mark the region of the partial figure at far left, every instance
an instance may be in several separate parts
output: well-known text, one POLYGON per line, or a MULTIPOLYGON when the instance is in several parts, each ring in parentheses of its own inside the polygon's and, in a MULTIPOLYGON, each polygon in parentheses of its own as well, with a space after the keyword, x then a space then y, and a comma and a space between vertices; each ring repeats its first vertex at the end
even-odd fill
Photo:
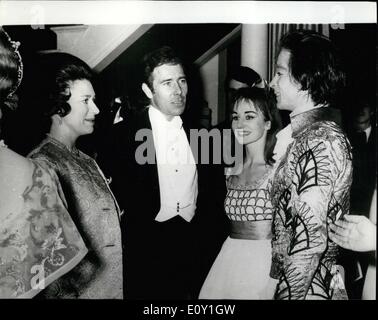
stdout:
MULTIPOLYGON (((6 142, 2 141, 0 136, 0 299, 27 298, 32 298, 56 280, 68 272, 78 264, 87 253, 87 249, 80 234, 66 209, 65 200, 56 175, 52 170, 42 167, 34 161, 23 157, 6 147, 6 142)), ((13 41, 1 26, 0 29, 0 121, 6 107, 14 110, 17 105, 17 98, 15 92, 20 84, 23 76, 23 66, 21 57, 18 50, 20 43, 13 41)))

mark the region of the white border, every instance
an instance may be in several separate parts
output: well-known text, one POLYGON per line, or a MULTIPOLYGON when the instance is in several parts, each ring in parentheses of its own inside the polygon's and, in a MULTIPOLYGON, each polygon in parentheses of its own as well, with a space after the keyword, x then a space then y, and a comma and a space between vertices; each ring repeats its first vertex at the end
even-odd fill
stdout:
POLYGON ((133 24, 166 23, 295 23, 377 23, 376 2, 331 2, 291 1, 287 2, 271 1, 8 1, 0 0, 0 25, 32 25, 55 24, 133 24))

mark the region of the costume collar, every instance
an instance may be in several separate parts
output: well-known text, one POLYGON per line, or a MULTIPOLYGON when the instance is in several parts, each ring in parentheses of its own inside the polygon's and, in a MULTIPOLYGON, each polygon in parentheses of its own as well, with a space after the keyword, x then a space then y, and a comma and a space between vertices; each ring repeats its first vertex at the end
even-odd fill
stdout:
POLYGON ((294 115, 290 117, 293 135, 294 138, 297 135, 303 130, 311 125, 316 122, 323 121, 332 121, 341 126, 341 116, 340 111, 330 107, 318 107, 320 108, 311 109, 302 113, 294 115))

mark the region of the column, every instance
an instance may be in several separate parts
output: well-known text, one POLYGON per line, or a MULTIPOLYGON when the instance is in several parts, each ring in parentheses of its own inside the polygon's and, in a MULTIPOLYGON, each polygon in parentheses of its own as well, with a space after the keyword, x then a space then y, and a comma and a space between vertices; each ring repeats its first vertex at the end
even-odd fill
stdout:
POLYGON ((268 24, 242 24, 241 41, 241 65, 249 67, 253 69, 261 75, 264 79, 268 79, 268 24))

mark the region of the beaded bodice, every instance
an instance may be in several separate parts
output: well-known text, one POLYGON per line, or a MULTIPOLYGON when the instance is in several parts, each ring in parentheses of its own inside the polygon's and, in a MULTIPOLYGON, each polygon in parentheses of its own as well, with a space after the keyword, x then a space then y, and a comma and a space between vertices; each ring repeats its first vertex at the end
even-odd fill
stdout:
POLYGON ((231 177, 227 178, 226 185, 227 183, 227 193, 224 204, 226 213, 229 219, 233 221, 249 221, 272 220, 272 216, 273 208, 270 193, 271 179, 273 171, 273 168, 269 168, 265 174, 259 179, 251 184, 245 185, 236 184, 232 182, 231 177))

